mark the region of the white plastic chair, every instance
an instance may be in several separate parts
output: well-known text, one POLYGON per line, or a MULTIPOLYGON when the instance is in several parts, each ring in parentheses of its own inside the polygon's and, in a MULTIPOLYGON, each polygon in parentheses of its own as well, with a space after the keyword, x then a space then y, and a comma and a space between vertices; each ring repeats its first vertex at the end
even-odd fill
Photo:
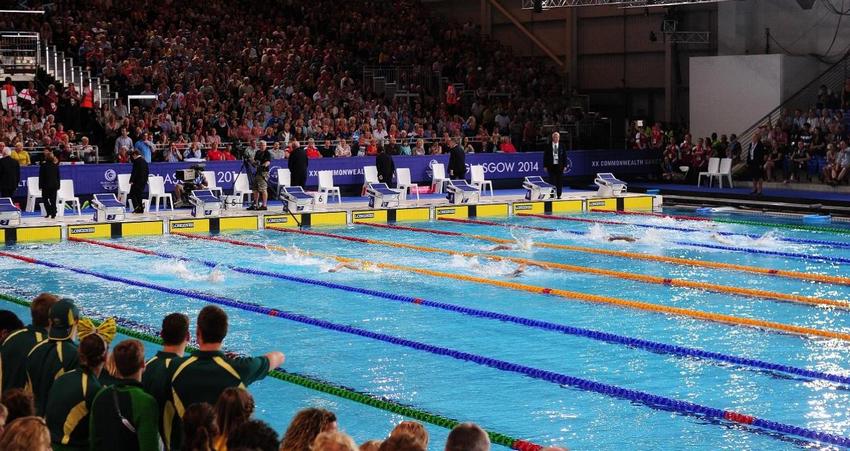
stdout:
POLYGON ((246 202, 245 197, 247 196, 249 202, 253 193, 251 189, 247 174, 243 173, 239 173, 234 182, 234 187, 233 196, 240 196, 241 201, 243 204, 246 202))
POLYGON ((148 198, 145 207, 145 212, 149 212, 151 204, 155 203, 157 213, 160 208, 160 201, 163 201, 163 208, 168 207, 173 211, 173 201, 171 193, 165 193, 164 179, 160 176, 154 176, 150 175, 148 179, 148 198))
POLYGON ((277 191, 277 196, 280 200, 283 188, 287 188, 291 186, 291 171, 287 168, 277 168, 277 178, 278 182, 277 191))
POLYGON ((60 187, 57 196, 57 215, 62 216, 64 215, 65 205, 69 204, 76 209, 78 215, 81 215, 81 206, 79 198, 75 196, 73 180, 69 179, 60 180, 60 187))
POLYGON ((444 164, 436 163, 431 166, 432 172, 432 184, 431 186, 432 192, 438 193, 442 193, 444 184, 450 180, 446 176, 445 168, 444 164))
MULTIPOLYGON (((128 197, 131 187, 130 182, 131 174, 117 174, 118 189, 117 196, 118 200, 125 203, 132 203, 128 197)), ((131 210, 134 206, 130 205, 131 210)))
POLYGON ((702 185, 701 184, 701 180, 704 176, 709 178, 709 187, 711 187, 712 178, 719 175, 720 158, 714 157, 709 159, 707 171, 703 171, 698 174, 698 186, 702 185))
POLYGON ((365 196, 368 186, 372 184, 380 183, 377 168, 376 166, 364 166, 364 182, 363 186, 361 190, 361 196, 365 196))
POLYGON ((719 170, 717 176, 719 183, 720 188, 723 188, 723 178, 726 177, 730 188, 734 188, 732 180, 732 166, 733 160, 730 158, 723 158, 720 162, 719 170))
POLYGON ((326 171, 318 171, 319 185, 319 192, 326 194, 325 199, 329 201, 331 194, 336 196, 339 204, 341 204, 341 195, 339 187, 334 186, 333 177, 333 172, 328 170, 326 171))
POLYGON ((489 187, 491 197, 495 196, 494 195, 492 181, 486 180, 484 174, 484 169, 482 165, 470 165, 470 184, 479 188, 482 193, 486 194, 486 187, 489 187))
POLYGON ((419 201, 419 185, 411 182, 410 168, 396 168, 396 185, 397 189, 402 189, 405 197, 405 201, 411 190, 415 193, 417 204, 419 201))
POLYGON ((39 177, 27 177, 27 203, 25 209, 27 212, 31 212, 35 211, 36 201, 42 197, 42 193, 39 187, 39 177))
POLYGON ((220 198, 223 196, 223 189, 217 186, 216 176, 214 171, 202 171, 202 174, 206 182, 207 190, 219 193, 216 196, 220 198))

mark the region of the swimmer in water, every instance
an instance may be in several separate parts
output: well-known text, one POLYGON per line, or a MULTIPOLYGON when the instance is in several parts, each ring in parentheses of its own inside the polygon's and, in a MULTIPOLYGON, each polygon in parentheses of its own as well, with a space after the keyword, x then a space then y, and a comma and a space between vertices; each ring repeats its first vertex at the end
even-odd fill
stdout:
POLYGON ((612 235, 607 238, 607 241, 611 242, 618 241, 624 241, 632 243, 637 241, 637 239, 633 237, 624 235, 612 235))
POLYGON ((334 267, 328 270, 327 272, 332 273, 340 272, 345 269, 355 271, 369 271, 373 269, 373 265, 367 262, 363 262, 359 264, 352 262, 340 262, 334 267))
POLYGON ((710 238, 715 241, 722 244, 727 245, 736 245, 736 243, 728 238, 728 237, 722 235, 718 233, 713 233, 710 238))

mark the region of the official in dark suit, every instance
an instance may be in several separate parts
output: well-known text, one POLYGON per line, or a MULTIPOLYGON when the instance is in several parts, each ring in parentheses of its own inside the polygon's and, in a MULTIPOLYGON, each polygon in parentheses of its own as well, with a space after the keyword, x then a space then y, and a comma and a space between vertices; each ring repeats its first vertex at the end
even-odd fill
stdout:
POLYGON ((390 187, 395 169, 395 167, 393 159, 391 155, 383 145, 379 145, 378 150, 378 154, 376 157, 376 165, 378 173, 378 179, 380 183, 385 183, 390 187))
POLYGON ((149 170, 148 164, 141 154, 138 150, 134 150, 131 157, 132 167, 130 181, 131 186, 128 198, 131 200, 134 207, 134 213, 144 213, 143 199, 143 195, 148 182, 149 170))
POLYGON ((18 162, 10 156, 9 150, 3 150, 0 156, 0 197, 13 197, 20 181, 20 166, 18 162))
POLYGON ((760 133, 757 132, 753 134, 751 143, 746 147, 746 159, 749 173, 753 182, 753 190, 750 194, 762 195, 764 175, 764 168, 766 152, 763 144, 760 138, 760 133))
POLYGON ((544 166, 550 178, 551 183, 556 187, 556 192, 557 198, 561 197, 563 185, 563 176, 564 170, 567 160, 567 153, 566 146, 560 143, 560 133, 554 132, 551 138, 551 144, 544 152, 544 166))
POLYGON ((41 191, 46 213, 46 217, 55 218, 57 213, 57 195, 60 185, 60 175, 56 157, 51 151, 46 149, 44 152, 44 159, 39 169, 39 188, 41 191))
POLYGON ((306 151, 302 146, 296 146, 294 150, 290 154, 288 160, 288 165, 291 175, 291 186, 299 186, 303 188, 306 184, 308 172, 308 159, 306 151))
POLYGON ((462 147, 456 142, 454 138, 450 138, 448 144, 450 149, 449 150, 448 175, 451 180, 458 180, 465 179, 466 168, 465 161, 465 153, 462 147))

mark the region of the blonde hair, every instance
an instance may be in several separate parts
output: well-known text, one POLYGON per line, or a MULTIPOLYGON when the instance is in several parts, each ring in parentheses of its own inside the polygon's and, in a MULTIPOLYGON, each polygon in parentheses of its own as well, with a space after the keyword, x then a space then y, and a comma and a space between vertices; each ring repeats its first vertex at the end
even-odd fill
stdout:
POLYGON ((43 418, 34 416, 28 416, 19 418, 10 423, 5 429, 0 437, 0 449, 7 451, 44 451, 50 449, 50 433, 43 418))
POLYGON ((421 423, 414 421, 402 421, 390 432, 390 437, 401 434, 406 434, 412 437, 426 449, 428 448, 429 436, 426 428, 421 423))
POLYGON ((331 432, 323 432, 318 435, 313 442, 310 448, 311 451, 358 451, 358 447, 350 436, 342 432, 336 431, 331 432))

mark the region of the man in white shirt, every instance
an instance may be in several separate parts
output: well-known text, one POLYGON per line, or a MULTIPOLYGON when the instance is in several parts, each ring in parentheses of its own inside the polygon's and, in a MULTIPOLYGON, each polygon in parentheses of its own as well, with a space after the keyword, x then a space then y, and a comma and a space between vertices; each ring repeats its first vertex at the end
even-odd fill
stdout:
POLYGON ((554 132, 551 138, 551 144, 544 153, 544 166, 549 175, 551 183, 556 186, 556 198, 560 199, 562 193, 563 181, 563 173, 567 160, 566 147, 560 143, 560 133, 554 132))

